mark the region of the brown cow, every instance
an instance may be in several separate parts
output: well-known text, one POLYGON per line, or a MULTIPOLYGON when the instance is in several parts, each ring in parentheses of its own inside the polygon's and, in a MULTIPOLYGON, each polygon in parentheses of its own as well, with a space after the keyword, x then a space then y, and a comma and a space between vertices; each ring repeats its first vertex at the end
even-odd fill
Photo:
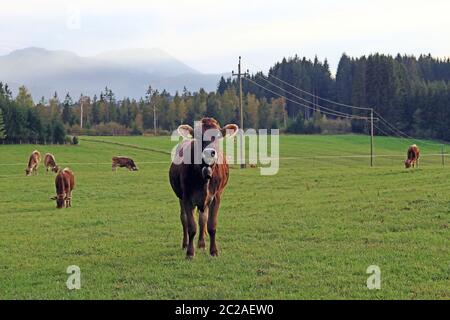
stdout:
POLYGON ((129 171, 138 171, 138 169, 132 159, 127 157, 126 157, 117 156, 112 158, 112 170, 113 170, 117 171, 117 167, 121 167, 119 168, 125 167, 129 169, 129 171))
POLYGON ((36 176, 39 164, 41 160, 41 155, 39 151, 36 150, 30 155, 28 164, 26 169, 25 170, 26 176, 28 176, 32 174, 33 172, 36 176))
POLYGON ((405 161, 405 168, 410 168, 412 165, 413 169, 417 163, 417 168, 419 167, 419 163, 420 151, 416 144, 414 144, 410 146, 407 152, 407 158, 405 161))
POLYGON ((75 178, 73 172, 69 168, 65 168, 57 174, 56 179, 55 177, 56 196, 51 198, 51 200, 56 200, 57 206, 58 209, 71 207, 72 192, 75 186, 75 178))
POLYGON ((48 174, 49 168, 55 173, 58 173, 59 169, 59 168, 56 164, 55 158, 53 154, 47 153, 46 154, 44 158, 44 166, 46 167, 46 171, 48 174))
POLYGON ((229 167, 223 154, 219 149, 219 139, 226 136, 234 136, 238 131, 238 126, 233 123, 221 128, 216 120, 211 118, 203 118, 195 130, 188 125, 182 125, 177 129, 181 136, 188 139, 195 137, 191 140, 185 140, 178 145, 169 172, 170 183, 180 203, 180 214, 183 230, 183 240, 182 245, 183 249, 187 249, 186 258, 191 258, 195 255, 194 244, 194 238, 197 230, 194 215, 195 207, 199 212, 199 232, 198 248, 205 248, 205 231, 206 223, 210 239, 210 252, 211 256, 217 256, 218 252, 215 239, 218 213, 222 193, 228 181, 229 175, 229 167))

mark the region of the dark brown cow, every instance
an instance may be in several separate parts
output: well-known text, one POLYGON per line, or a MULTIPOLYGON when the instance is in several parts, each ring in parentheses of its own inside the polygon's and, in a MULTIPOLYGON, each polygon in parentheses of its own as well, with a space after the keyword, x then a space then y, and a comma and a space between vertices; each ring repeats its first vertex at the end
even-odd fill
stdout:
POLYGON ((47 153, 46 154, 44 158, 44 165, 46 169, 47 174, 49 170, 49 169, 55 173, 58 173, 59 169, 59 168, 56 164, 55 158, 53 154, 47 153))
POLYGON ((197 231, 194 216, 195 207, 199 212, 199 232, 198 248, 205 248, 205 233, 206 223, 210 239, 210 253, 213 257, 218 255, 216 243, 216 229, 218 214, 222 193, 228 181, 229 175, 229 167, 223 154, 219 149, 219 139, 226 136, 234 136, 238 131, 238 126, 233 123, 221 128, 216 120, 211 118, 202 118, 201 126, 197 126, 195 130, 188 125, 181 125, 177 130, 183 137, 188 139, 194 137, 192 140, 185 140, 178 145, 169 172, 170 183, 174 192, 179 199, 183 232, 183 238, 182 245, 183 249, 187 248, 186 257, 191 258, 195 255, 194 240, 197 231), (207 134, 210 139, 203 139, 207 134))
POLYGON ((51 198, 52 200, 56 200, 57 206, 58 209, 71 207, 72 193, 75 186, 75 178, 73 172, 69 168, 65 168, 57 174, 56 179, 55 177, 56 196, 51 198))
POLYGON ((416 144, 414 144, 410 146, 407 152, 407 158, 405 161, 405 168, 415 167, 417 164, 417 167, 419 167, 419 163, 420 151, 416 144))
POLYGON ((41 160, 41 155, 39 151, 36 150, 30 155, 28 164, 26 169, 25 170, 26 176, 28 176, 32 174, 32 173, 36 175, 39 164, 41 160))
POLYGON ((129 169, 131 171, 138 171, 138 169, 132 159, 127 157, 126 157, 117 156, 112 158, 112 170, 116 170, 117 172, 117 167, 125 167, 129 169))

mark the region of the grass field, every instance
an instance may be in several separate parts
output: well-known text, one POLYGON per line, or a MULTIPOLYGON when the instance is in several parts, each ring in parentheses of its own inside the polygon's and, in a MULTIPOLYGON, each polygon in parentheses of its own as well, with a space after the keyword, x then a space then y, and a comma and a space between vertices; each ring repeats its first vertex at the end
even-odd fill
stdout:
POLYGON ((281 167, 276 176, 261 176, 258 169, 231 169, 230 181, 222 200, 217 235, 220 257, 211 259, 207 251, 198 251, 194 260, 186 261, 181 246, 182 234, 177 200, 168 183, 169 152, 174 144, 168 137, 83 137, 79 146, 36 146, 32 145, 0 146, 0 299, 253 299, 450 299, 450 165, 442 167, 440 156, 426 156, 442 152, 439 146, 420 145, 423 155, 420 169, 406 171, 402 163, 409 141, 377 137, 375 141, 376 159, 374 168, 369 168, 367 136, 282 136, 280 142, 281 167), (57 161, 72 168, 78 180, 71 209, 57 210, 49 197, 54 195, 54 175, 45 175, 43 169, 36 177, 25 177, 24 171, 28 156, 34 149, 55 154, 57 161), (139 172, 111 171, 110 159, 114 155, 127 155, 134 158, 140 168, 139 172), (66 267, 77 264, 81 270, 81 290, 68 291, 66 267), (381 290, 368 290, 366 268, 377 264, 381 269, 381 290))

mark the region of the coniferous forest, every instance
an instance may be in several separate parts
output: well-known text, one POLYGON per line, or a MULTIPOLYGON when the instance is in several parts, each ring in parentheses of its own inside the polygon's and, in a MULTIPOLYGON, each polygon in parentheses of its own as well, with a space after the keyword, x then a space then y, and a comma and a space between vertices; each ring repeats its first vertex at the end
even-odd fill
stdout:
MULTIPOLYGON (((367 111, 347 106, 372 108, 389 123, 377 122, 375 133, 381 135, 404 135, 450 141, 450 59, 439 59, 429 55, 413 56, 393 56, 378 54, 353 58, 343 54, 338 65, 337 74, 333 76, 327 61, 313 60, 296 56, 279 61, 265 74, 258 72, 243 80, 244 128, 278 128, 284 133, 367 133, 368 121, 353 118, 368 116, 367 111)), ((55 93, 50 97, 44 97, 34 102, 29 91, 23 86, 14 97, 6 83, 0 83, 0 140, 4 143, 65 143, 67 134, 76 135, 116 135, 169 134, 181 123, 192 123, 204 116, 214 117, 222 124, 233 122, 239 124, 238 84, 235 78, 221 78, 215 92, 207 92, 201 88, 195 92, 184 91, 171 94, 165 91, 160 92, 149 87, 140 99, 114 96, 114 88, 105 87, 99 94, 92 97, 73 97, 68 93, 55 93), (81 104, 83 108, 83 124, 81 128, 81 104)))

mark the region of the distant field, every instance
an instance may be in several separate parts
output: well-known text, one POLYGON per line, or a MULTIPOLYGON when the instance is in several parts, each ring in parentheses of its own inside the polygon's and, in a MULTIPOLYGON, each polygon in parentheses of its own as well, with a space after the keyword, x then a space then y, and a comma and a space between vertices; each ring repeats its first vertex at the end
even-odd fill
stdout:
POLYGON ((307 299, 450 299, 450 157, 442 167, 441 146, 418 142, 423 154, 420 169, 407 171, 402 167, 409 141, 375 137, 375 168, 369 168, 369 140, 367 136, 348 135, 344 136, 281 136, 281 168, 276 176, 261 176, 258 169, 231 169, 231 178, 224 195, 219 216, 218 234, 219 258, 211 258, 207 251, 198 251, 194 261, 186 261, 182 249, 178 202, 168 183, 169 153, 174 144, 169 137, 82 137, 79 146, 0 145, 0 299, 48 299, 307 299), (25 177, 24 171, 28 155, 35 149, 54 153, 58 162, 75 170, 77 182, 71 209, 57 211, 49 197, 54 195, 54 175, 46 175, 42 169, 37 177, 25 177), (110 163, 112 155, 127 155, 135 159, 141 171, 129 172, 123 169, 113 174, 110 163), (81 267, 82 282, 80 291, 68 291, 66 269, 70 264, 81 267), (381 290, 368 290, 366 268, 377 264, 381 269, 381 290))

